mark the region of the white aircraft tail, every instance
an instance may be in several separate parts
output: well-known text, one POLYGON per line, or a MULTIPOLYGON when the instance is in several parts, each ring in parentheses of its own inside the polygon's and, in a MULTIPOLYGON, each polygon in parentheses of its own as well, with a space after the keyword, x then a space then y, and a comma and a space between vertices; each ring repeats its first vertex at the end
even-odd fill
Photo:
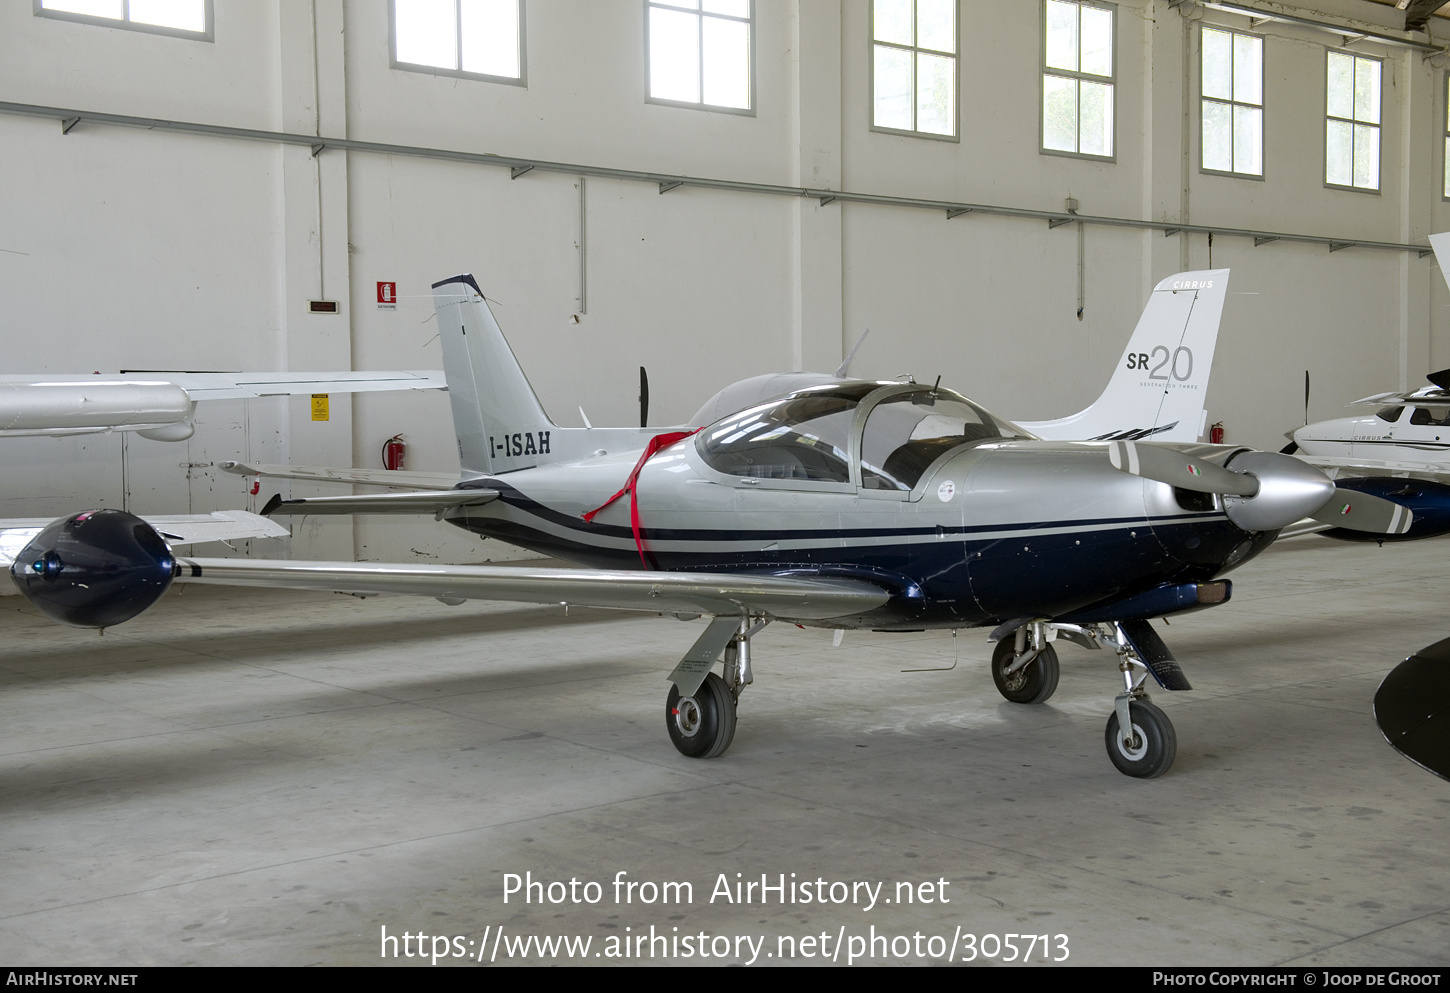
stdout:
POLYGON ((1180 273, 1162 280, 1153 291, 1134 332, 1104 392, 1091 406, 1071 416, 1043 422, 1019 422, 1024 428, 1048 440, 1146 440, 1187 443, 1198 442, 1204 428, 1206 394, 1229 276, 1227 269, 1180 273))
POLYGON ((560 428, 550 420, 507 342, 473 275, 463 274, 432 284, 444 360, 444 365, 462 467, 465 473, 495 474, 586 457, 598 451, 618 452, 642 447, 656 431, 626 428, 560 428))

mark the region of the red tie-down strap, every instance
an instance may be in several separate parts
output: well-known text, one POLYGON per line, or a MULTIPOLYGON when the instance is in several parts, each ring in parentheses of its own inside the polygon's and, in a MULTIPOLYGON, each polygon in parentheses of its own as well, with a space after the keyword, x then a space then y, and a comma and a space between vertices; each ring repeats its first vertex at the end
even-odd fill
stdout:
POLYGON ((632 532, 641 561, 646 570, 651 569, 642 540, 637 500, 635 490, 638 476, 644 466, 651 457, 659 451, 702 430, 698 428, 692 431, 671 432, 655 436, 650 441, 628 477, 623 487, 597 508, 582 515, 585 522, 590 522, 601 512, 626 493, 630 493, 632 532))

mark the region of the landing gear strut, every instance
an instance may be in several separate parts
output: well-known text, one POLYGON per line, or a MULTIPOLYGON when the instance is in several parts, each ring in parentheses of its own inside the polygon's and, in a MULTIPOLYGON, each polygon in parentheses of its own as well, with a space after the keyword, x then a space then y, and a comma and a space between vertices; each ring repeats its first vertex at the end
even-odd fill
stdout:
POLYGON ((724 753, 732 743, 737 723, 737 705, 740 694, 753 680, 750 658, 750 638, 767 624, 768 620, 748 616, 737 619, 718 616, 671 675, 672 684, 666 699, 666 725, 671 741, 681 754, 694 758, 714 758, 724 753), (723 677, 707 670, 721 651, 723 639, 723 677), (699 684, 687 693, 681 693, 681 682, 688 686, 695 681, 699 684))
POLYGON ((1176 733, 1167 715, 1153 703, 1143 689, 1149 670, 1120 625, 1114 625, 1112 634, 1103 639, 1117 648, 1126 690, 1115 698, 1115 709, 1105 728, 1105 743, 1110 760, 1121 773, 1137 778, 1155 778, 1165 773, 1176 758, 1176 733))

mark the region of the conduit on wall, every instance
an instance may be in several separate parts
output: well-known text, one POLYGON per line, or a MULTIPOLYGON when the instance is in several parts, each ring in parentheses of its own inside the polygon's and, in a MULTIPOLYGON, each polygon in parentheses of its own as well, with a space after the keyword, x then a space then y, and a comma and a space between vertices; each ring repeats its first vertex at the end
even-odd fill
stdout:
MULTIPOLYGON (((105 125, 306 146, 316 154, 332 150, 444 160, 510 169, 515 179, 535 169, 547 172, 657 184, 662 194, 682 186, 745 193, 817 199, 820 203, 841 202, 943 211, 949 219, 975 213, 1046 221, 1053 228, 1073 223, 1157 230, 1168 236, 1184 233, 1254 238, 1255 246, 1281 241, 1326 245, 1330 251, 1358 248, 1414 253, 1422 257, 1431 253, 1430 246, 1361 240, 1350 236, 1267 231, 1097 215, 1085 215, 1016 207, 809 188, 647 172, 463 151, 323 137, 49 107, 0 101, 0 113, 49 118, 62 122, 63 133, 68 134, 80 123, 105 125)), ((581 251, 581 295, 583 289, 581 251)))

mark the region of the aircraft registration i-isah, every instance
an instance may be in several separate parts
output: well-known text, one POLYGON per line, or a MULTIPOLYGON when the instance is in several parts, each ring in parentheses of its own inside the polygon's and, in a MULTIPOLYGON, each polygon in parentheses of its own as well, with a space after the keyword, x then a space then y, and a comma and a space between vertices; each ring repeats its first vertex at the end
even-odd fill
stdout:
MULTIPOLYGON (((1377 533, 1406 529, 1412 517, 1392 501, 1339 493, 1325 474, 1289 456, 1194 443, 1228 274, 1221 270, 1172 276, 1158 284, 1104 398, 1081 414, 1037 428, 1114 441, 1049 440, 939 386, 800 373, 758 377, 726 388, 680 429, 559 428, 547 417, 471 275, 443 280, 433 288, 464 478, 421 491, 272 501, 271 514, 427 512, 460 527, 581 564, 574 569, 181 558, 141 521, 113 510, 57 520, 15 556, 11 575, 39 610, 68 623, 107 627, 145 610, 173 582, 423 594, 450 603, 472 598, 619 607, 710 621, 670 674, 664 719, 673 745, 687 757, 719 757, 733 741, 739 696, 754 680, 752 641, 773 620, 829 629, 915 630, 992 626, 994 683, 1008 701, 1031 705, 1049 699, 1059 679, 1056 639, 1114 652, 1122 681, 1104 736, 1113 765, 1130 776, 1153 777, 1167 771, 1177 750, 1173 726, 1144 690, 1149 677, 1169 691, 1191 687, 1148 619, 1225 603, 1232 591, 1222 574, 1265 549, 1283 526, 1309 516, 1377 533), (1188 429, 1186 444, 1133 440, 1188 429)), ((297 468, 273 473, 323 479, 331 470, 297 468)))

